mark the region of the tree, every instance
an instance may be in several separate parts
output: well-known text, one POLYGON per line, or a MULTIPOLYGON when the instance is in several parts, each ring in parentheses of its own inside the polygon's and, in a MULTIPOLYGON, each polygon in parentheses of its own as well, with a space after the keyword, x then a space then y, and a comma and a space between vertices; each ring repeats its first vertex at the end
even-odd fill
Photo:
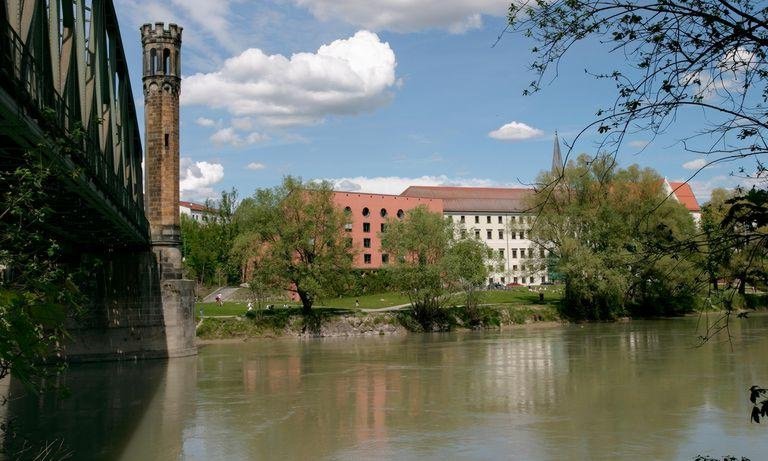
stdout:
POLYGON ((240 279, 239 266, 238 262, 232 257, 231 252, 237 232, 237 226, 233 219, 237 197, 237 191, 233 188, 230 192, 222 191, 220 200, 207 200, 205 205, 209 213, 203 216, 201 221, 194 220, 185 215, 181 216, 182 251, 185 267, 193 278, 202 284, 214 284, 239 283, 240 279))
POLYGON ((302 183, 301 178, 284 177, 282 185, 269 189, 258 189, 252 197, 245 199, 235 211, 235 220, 240 231, 236 239, 233 252, 239 256, 241 263, 250 265, 252 279, 257 285, 295 292, 301 300, 304 313, 309 313, 314 302, 318 297, 335 294, 344 283, 351 266, 351 257, 343 230, 347 218, 333 203, 331 185, 326 182, 316 182, 302 183))
POLYGON ((556 269, 566 283, 562 313, 569 318, 598 320, 610 319, 629 313, 640 315, 653 315, 677 313, 689 306, 696 290, 695 253, 686 252, 682 243, 694 233, 693 220, 683 206, 671 200, 663 201, 662 178, 652 170, 631 166, 626 169, 618 169, 610 156, 591 157, 582 154, 561 171, 542 173, 536 181, 541 186, 529 199, 529 206, 538 214, 529 233, 531 240, 548 250, 549 255, 538 262, 543 265, 556 260, 556 269), (677 253, 670 254, 665 250, 674 244, 679 246, 677 253))
POLYGON ((382 249, 393 257, 395 261, 393 277, 395 285, 408 297, 412 305, 415 318, 425 330, 431 330, 438 326, 444 304, 448 301, 448 294, 457 289, 465 291, 468 309, 476 308, 478 300, 476 289, 486 280, 488 271, 487 264, 495 262, 491 250, 481 242, 463 237, 457 237, 453 224, 439 213, 432 212, 422 205, 407 212, 402 219, 390 219, 385 232, 381 233, 382 249))

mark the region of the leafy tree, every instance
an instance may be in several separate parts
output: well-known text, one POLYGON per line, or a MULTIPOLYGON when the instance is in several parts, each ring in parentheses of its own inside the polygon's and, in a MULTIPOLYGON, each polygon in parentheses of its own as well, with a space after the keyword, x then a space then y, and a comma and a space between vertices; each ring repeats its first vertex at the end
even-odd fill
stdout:
POLYGON ((203 216, 201 221, 194 220, 185 215, 181 215, 182 252, 184 259, 184 264, 190 276, 196 279, 199 283, 210 285, 216 283, 221 285, 229 283, 239 283, 240 279, 239 265, 237 260, 232 257, 231 251, 238 232, 236 224, 233 219, 237 197, 237 191, 233 188, 230 192, 222 191, 220 199, 216 200, 207 200, 205 204, 210 213, 203 216))
POLYGON ((692 219, 685 208, 672 200, 663 201, 662 180, 654 171, 631 166, 626 169, 618 169, 610 156, 589 157, 583 154, 560 171, 542 173, 537 181, 541 186, 530 198, 529 206, 538 213, 529 237, 540 246, 547 248, 549 254, 540 264, 556 261, 556 269, 565 282, 563 314, 576 319, 609 319, 629 313, 640 315, 674 314, 689 305, 696 290, 695 255, 681 248, 677 254, 670 255, 666 250, 669 246, 678 244, 693 235, 694 228, 692 219))
POLYGON ((347 247, 343 229, 346 219, 344 213, 333 204, 331 185, 326 182, 303 183, 301 179, 287 176, 281 185, 274 188, 257 190, 253 196, 245 199, 236 210, 235 219, 240 232, 236 239, 233 252, 239 256, 241 263, 248 265, 252 273, 249 280, 259 285, 295 292, 301 300, 304 312, 309 313, 313 304, 318 297, 334 295, 344 283, 351 266, 351 256, 347 247))
POLYGON ((476 309, 479 298, 477 288, 481 286, 487 278, 489 262, 494 263, 493 252, 482 242, 464 237, 457 237, 453 224, 439 213, 433 213, 423 206, 407 211, 403 219, 390 219, 385 232, 381 233, 382 249, 393 257, 396 263, 393 269, 394 284, 408 297, 413 307, 415 318, 425 330, 433 330, 441 320, 441 309, 448 300, 448 294, 461 289, 466 295, 466 304, 469 309, 476 309))

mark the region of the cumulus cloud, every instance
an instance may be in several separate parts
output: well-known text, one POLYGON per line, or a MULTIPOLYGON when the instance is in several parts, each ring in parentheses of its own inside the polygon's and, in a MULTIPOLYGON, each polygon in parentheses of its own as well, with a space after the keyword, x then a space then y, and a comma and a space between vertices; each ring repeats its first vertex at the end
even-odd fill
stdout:
POLYGON ((451 178, 445 175, 437 176, 424 176, 411 178, 405 177, 390 176, 384 177, 368 177, 360 176, 356 177, 328 179, 335 190, 349 191, 354 192, 365 192, 385 194, 399 194, 408 187, 413 185, 434 186, 457 186, 480 187, 520 187, 520 184, 506 184, 488 179, 472 178, 451 178))
POLYGON ((645 140, 633 140, 628 142, 628 146, 635 149, 644 149, 649 143, 649 141, 645 140))
POLYGON ((357 0, 293 0, 295 4, 306 8, 317 18, 323 20, 342 20, 350 24, 372 30, 388 30, 398 32, 413 32, 428 29, 440 29, 455 33, 461 33, 482 27, 482 15, 505 16, 509 6, 509 0, 368 0, 364 2, 357 0))
POLYGON ((212 127, 216 126, 217 122, 213 120, 208 118, 202 117, 198 117, 195 121, 196 124, 203 127, 212 127))
POLYGON ((330 115, 354 114, 375 109, 389 101, 392 96, 391 90, 397 83, 395 72, 397 58, 387 42, 381 42, 376 34, 366 31, 360 31, 350 38, 337 40, 322 46, 314 53, 296 53, 289 57, 281 55, 267 55, 261 49, 252 48, 226 61, 220 70, 210 73, 198 73, 186 78, 181 98, 183 105, 203 105, 217 109, 224 108, 238 118, 256 117, 260 122, 275 126, 315 124, 330 115))
POLYGON ((240 147, 256 143, 263 142, 269 138, 265 135, 261 134, 257 132, 253 132, 248 134, 244 137, 239 134, 233 127, 226 127, 218 130, 209 138, 213 143, 219 145, 228 144, 234 147, 240 147))
POLYGON ((182 198, 191 199, 204 199, 216 196, 216 194, 212 187, 223 179, 224 175, 224 170, 223 165, 216 163, 211 163, 204 161, 193 162, 190 158, 180 158, 180 193, 182 198))
POLYGON ((512 121, 489 133, 489 137, 499 140, 510 141, 524 140, 539 137, 543 135, 543 131, 520 122, 512 121))
POLYGON ((265 164, 254 162, 250 162, 246 167, 247 169, 255 171, 262 170, 266 168, 265 164))
POLYGON ((706 160, 702 158, 698 158, 690 161, 683 164, 682 167, 689 170, 697 170, 703 167, 707 164, 706 160))

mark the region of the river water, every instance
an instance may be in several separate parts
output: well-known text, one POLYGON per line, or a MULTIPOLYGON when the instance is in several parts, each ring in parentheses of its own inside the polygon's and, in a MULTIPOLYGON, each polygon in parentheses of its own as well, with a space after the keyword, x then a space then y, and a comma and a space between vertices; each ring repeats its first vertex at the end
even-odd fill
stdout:
POLYGON ((25 396, 17 384, 11 385, 15 397, 7 409, 19 430, 35 442, 60 438, 76 459, 303 460, 359 460, 640 459, 644 460, 691 459, 698 454, 745 456, 757 461, 768 454, 768 424, 750 424, 747 388, 753 384, 768 385, 768 315, 732 321, 732 343, 720 339, 696 348, 697 318, 603 324, 530 327, 506 331, 304 340, 284 339, 204 346, 197 357, 166 361, 72 366, 62 380, 72 393, 65 398, 59 395, 25 396))

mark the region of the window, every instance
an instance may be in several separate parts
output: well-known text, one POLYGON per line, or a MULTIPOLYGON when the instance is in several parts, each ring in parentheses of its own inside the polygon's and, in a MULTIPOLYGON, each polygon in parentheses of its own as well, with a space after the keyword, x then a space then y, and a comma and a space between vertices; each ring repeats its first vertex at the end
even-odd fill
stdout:
POLYGON ((492 232, 491 230, 487 230, 487 238, 488 240, 492 239, 492 232))
POLYGON ((534 283, 534 278, 532 275, 529 279, 529 283, 532 284, 534 283))
POLYGON ((461 223, 465 223, 465 216, 460 216, 460 221, 461 223))
POLYGON ((368 217, 370 215, 370 211, 369 208, 365 207, 362 210, 362 214, 364 217, 368 217))
POLYGON ((494 280, 493 277, 489 277, 489 284, 493 284, 494 280))
POLYGON ((546 283, 546 277, 544 276, 541 277, 541 281, 542 285, 544 283, 546 283))
POLYGON ((371 264, 371 254, 364 254, 364 263, 367 264, 371 264))
POLYGON ((169 147, 169 135, 170 134, 166 133, 164 135, 164 147, 169 147))
POLYGON ((544 248, 540 248, 540 257, 543 258, 545 257, 545 252, 544 248))
POLYGON ((516 277, 513 277, 513 283, 518 283, 518 277, 514 276, 516 277))
POLYGON ((524 272, 526 271, 526 267, 525 265, 521 265, 521 271, 524 272))
POLYGON ((504 258, 504 249, 499 249, 498 252, 499 252, 499 256, 502 258, 504 258))
POLYGON ((503 285, 506 281, 506 278, 502 276, 500 279, 500 280, 503 285))
POLYGON ((348 232, 351 232, 352 230, 352 224, 350 223, 345 223, 344 226, 344 230, 348 232))
POLYGON ((498 216, 498 223, 501 224, 503 223, 503 218, 502 216, 498 216))
POLYGON ((380 211, 380 216, 384 218, 386 217, 388 213, 386 209, 384 208, 383 207, 380 211))
POLYGON ((533 248, 528 248, 528 258, 532 258, 534 257, 533 252, 533 248))
POLYGON ((363 232, 370 232, 370 223, 365 222, 365 223, 362 224, 363 228, 363 232))
POLYGON ((511 250, 512 256, 512 258, 515 259, 517 258, 517 249, 513 249, 511 250))
POLYGON ((398 209, 398 210, 396 214, 397 218, 402 219, 404 215, 404 213, 402 209, 398 209))
POLYGON ((510 216, 510 218, 509 218, 511 222, 511 223, 515 223, 516 221, 516 216, 510 216))
POLYGON ((503 230, 499 229, 498 232, 498 238, 503 240, 504 236, 503 230))
POLYGON ((517 271, 518 270, 518 266, 517 265, 513 265, 512 268, 513 271, 517 271))
POLYGON ((348 206, 344 208, 344 212, 347 216, 348 215, 352 213, 352 211, 351 207, 348 206))
POLYGON ((510 234, 510 238, 512 239, 516 239, 516 232, 512 231, 510 234))
POLYGON ((479 223, 479 216, 476 216, 474 217, 475 223, 479 223))
POLYGON ((461 233, 460 231, 461 237, 462 239, 466 238, 466 234, 467 234, 465 229, 461 229, 461 233))
POLYGON ((386 230, 386 223, 381 223, 380 226, 380 230, 381 232, 385 232, 386 230))
POLYGON ((364 238, 363 241, 363 247, 366 248, 371 248, 371 239, 369 238, 364 238))
POLYGON ((525 250, 526 249, 522 248, 520 250, 520 259, 525 258, 525 250))
POLYGON ((475 236, 476 239, 480 239, 480 232, 479 230, 475 230, 474 232, 475 236))
POLYGON ((381 256, 381 260, 382 264, 388 264, 389 262, 389 255, 387 254, 382 254, 381 256))
POLYGON ((525 239, 525 231, 520 231, 519 234, 519 238, 521 239, 525 239))
POLYGON ((491 222, 491 216, 487 216, 486 218, 488 219, 486 221, 489 225, 491 222))

